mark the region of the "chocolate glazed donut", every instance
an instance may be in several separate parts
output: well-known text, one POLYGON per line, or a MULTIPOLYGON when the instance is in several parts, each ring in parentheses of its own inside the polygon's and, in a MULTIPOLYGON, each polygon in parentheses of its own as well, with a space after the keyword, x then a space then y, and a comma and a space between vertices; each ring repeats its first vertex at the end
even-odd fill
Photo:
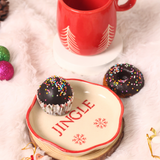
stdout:
POLYGON ((144 79, 143 74, 140 72, 141 71, 132 65, 127 63, 123 63, 125 64, 117 64, 113 66, 108 70, 103 79, 103 85, 110 88, 112 90, 120 97, 123 98, 129 97, 139 92, 144 85, 144 79))

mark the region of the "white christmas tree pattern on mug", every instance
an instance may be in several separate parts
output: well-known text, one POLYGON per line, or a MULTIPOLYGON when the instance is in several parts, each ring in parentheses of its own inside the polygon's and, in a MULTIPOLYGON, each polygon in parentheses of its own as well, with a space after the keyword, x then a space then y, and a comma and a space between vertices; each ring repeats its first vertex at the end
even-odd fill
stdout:
POLYGON ((82 134, 76 134, 72 140, 74 142, 76 143, 74 144, 78 144, 81 145, 85 143, 86 143, 86 139, 84 135, 82 134))
MULTIPOLYGON (((80 52, 79 46, 78 46, 76 41, 76 37, 71 31, 69 26, 67 26, 67 27, 63 29, 60 37, 63 45, 65 46, 65 48, 74 53, 75 53, 79 54, 79 50, 80 52)), ((113 40, 114 36, 114 27, 109 24, 103 33, 102 37, 97 49, 97 53, 101 53, 102 52, 109 47, 113 40)))
POLYGON ((101 53, 102 52, 109 47, 113 40, 114 36, 114 27, 109 24, 105 31, 104 32, 99 45, 98 48, 98 52, 101 53))
POLYGON ((97 128, 101 128, 102 129, 107 126, 108 123, 105 118, 101 119, 103 118, 97 118, 99 119, 95 119, 94 126, 95 124, 97 128))
POLYGON ((75 39, 75 37, 71 31, 70 30, 69 26, 68 26, 62 30, 61 39, 62 43, 66 48, 67 49, 72 52, 74 52, 78 54, 79 53, 79 49, 75 39))

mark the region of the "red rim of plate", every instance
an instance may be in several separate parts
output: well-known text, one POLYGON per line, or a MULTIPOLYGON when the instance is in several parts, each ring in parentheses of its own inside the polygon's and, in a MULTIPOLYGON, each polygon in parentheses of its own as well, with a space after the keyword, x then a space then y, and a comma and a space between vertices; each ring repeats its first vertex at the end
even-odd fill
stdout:
POLYGON ((121 129, 122 120, 124 109, 124 108, 123 104, 121 100, 115 92, 114 92, 110 89, 104 86, 90 82, 84 81, 86 80, 76 79, 67 79, 65 80, 70 80, 79 81, 102 87, 108 90, 116 97, 120 104, 121 108, 121 113, 119 119, 119 125, 116 133, 111 139, 106 142, 90 147, 86 149, 82 150, 75 151, 66 149, 56 144, 55 143, 45 139, 41 137, 35 132, 30 123, 29 119, 29 115, 37 99, 37 98, 36 94, 33 100, 32 103, 27 112, 26 117, 27 124, 29 129, 36 138, 55 147, 60 150, 67 153, 81 153, 86 152, 91 150, 91 151, 96 148, 107 144, 111 142, 118 136, 121 129))

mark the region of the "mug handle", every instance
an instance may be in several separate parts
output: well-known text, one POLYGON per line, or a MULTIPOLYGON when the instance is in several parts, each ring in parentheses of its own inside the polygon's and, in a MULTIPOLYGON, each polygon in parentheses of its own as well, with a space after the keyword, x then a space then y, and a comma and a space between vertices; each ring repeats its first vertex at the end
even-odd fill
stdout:
POLYGON ((125 4, 121 5, 118 5, 118 1, 120 0, 115 0, 115 6, 117 11, 125 11, 130 9, 135 5, 136 1, 137 0, 128 0, 125 4))

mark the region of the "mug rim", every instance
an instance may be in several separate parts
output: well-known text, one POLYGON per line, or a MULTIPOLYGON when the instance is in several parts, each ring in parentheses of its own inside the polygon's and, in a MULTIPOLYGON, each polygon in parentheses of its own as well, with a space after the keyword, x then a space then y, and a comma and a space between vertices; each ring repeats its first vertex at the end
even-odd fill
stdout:
POLYGON ((59 0, 63 5, 64 3, 64 5, 67 9, 72 11, 76 13, 80 13, 79 12, 82 14, 90 14, 102 11, 103 9, 104 11, 104 8, 108 7, 111 3, 113 0, 108 0, 108 2, 106 2, 106 4, 101 7, 97 8, 98 9, 86 10, 81 10, 75 9, 67 5, 63 0, 59 0))

